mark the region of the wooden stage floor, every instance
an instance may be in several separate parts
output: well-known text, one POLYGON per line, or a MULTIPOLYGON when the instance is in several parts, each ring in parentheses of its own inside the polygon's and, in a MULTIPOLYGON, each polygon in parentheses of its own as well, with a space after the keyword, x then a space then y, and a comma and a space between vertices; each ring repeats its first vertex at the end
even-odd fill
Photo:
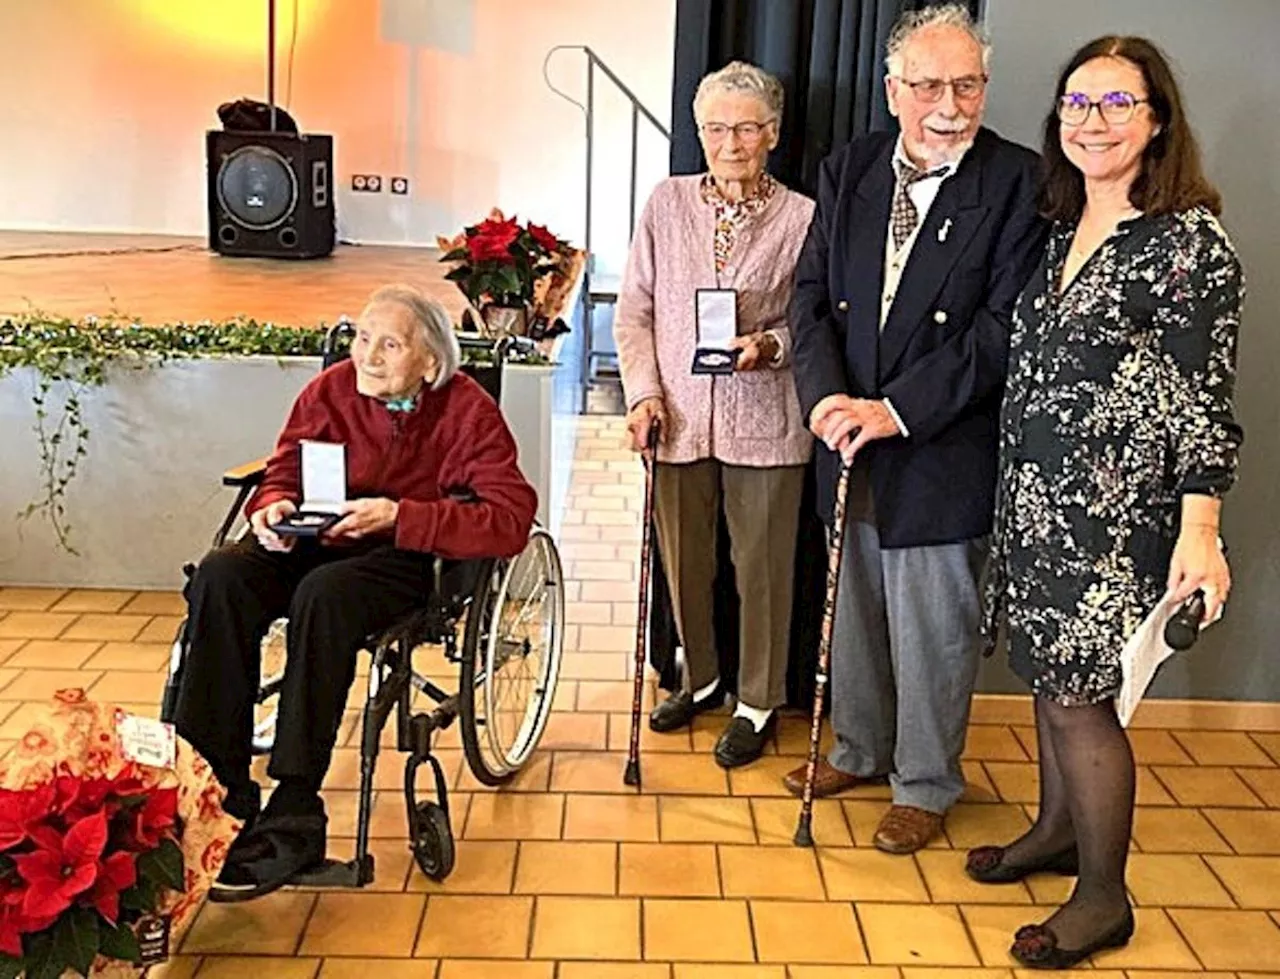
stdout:
POLYGON ((241 315, 288 325, 311 325, 357 314, 370 292, 390 282, 409 282, 442 301, 455 317, 461 314, 464 300, 454 285, 444 280, 445 267, 438 262, 438 249, 421 247, 339 246, 330 258, 306 261, 223 257, 209 251, 204 239, 170 236, 0 231, 0 315, 37 311, 74 318, 117 311, 146 323, 225 319, 241 315))

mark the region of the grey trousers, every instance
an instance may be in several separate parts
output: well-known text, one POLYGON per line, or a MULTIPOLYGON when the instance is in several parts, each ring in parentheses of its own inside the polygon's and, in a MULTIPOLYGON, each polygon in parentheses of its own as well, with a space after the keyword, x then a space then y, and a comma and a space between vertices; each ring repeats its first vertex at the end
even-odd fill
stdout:
POLYGON ((741 607, 739 699, 753 708, 769 709, 784 705, 794 579, 794 557, 805 468, 801 466, 759 468, 725 465, 713 459, 687 464, 658 464, 655 475, 655 524, 665 570, 670 583, 674 615, 686 655, 686 687, 694 692, 716 680, 720 670, 713 623, 713 587, 716 571, 718 513, 722 497, 741 607))
POLYGON ((889 775, 895 803, 943 814, 959 799, 966 785, 960 764, 980 655, 978 581, 988 539, 933 546, 881 550, 877 528, 855 512, 846 525, 832 648, 831 703, 835 742, 828 761, 839 770, 864 777, 889 775))

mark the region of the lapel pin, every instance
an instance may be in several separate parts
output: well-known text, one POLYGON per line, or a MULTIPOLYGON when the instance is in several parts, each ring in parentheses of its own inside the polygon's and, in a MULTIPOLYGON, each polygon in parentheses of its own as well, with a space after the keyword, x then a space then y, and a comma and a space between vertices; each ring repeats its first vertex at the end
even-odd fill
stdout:
POLYGON ((951 218, 947 217, 938 232, 937 237, 938 242, 944 243, 947 239, 952 222, 951 218))

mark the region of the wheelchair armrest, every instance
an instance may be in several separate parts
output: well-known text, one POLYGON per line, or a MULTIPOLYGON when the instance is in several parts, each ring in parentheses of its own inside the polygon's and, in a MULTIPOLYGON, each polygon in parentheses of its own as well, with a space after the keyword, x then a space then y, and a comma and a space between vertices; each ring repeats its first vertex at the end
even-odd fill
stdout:
POLYGON ((224 486, 251 487, 261 483, 264 477, 268 457, 264 456, 251 462, 226 470, 223 474, 222 481, 224 486))

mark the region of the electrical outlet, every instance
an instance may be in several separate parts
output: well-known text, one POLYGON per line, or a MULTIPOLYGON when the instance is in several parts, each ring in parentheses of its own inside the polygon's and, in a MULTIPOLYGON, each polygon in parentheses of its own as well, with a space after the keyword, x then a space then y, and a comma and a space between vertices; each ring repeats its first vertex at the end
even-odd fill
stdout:
POLYGON ((379 175, 353 174, 352 179, 352 190, 356 192, 379 193, 382 188, 381 178, 379 175))
POLYGON ((390 180, 390 193, 398 195, 408 195, 409 191, 409 178, 400 176, 393 176, 390 180))

